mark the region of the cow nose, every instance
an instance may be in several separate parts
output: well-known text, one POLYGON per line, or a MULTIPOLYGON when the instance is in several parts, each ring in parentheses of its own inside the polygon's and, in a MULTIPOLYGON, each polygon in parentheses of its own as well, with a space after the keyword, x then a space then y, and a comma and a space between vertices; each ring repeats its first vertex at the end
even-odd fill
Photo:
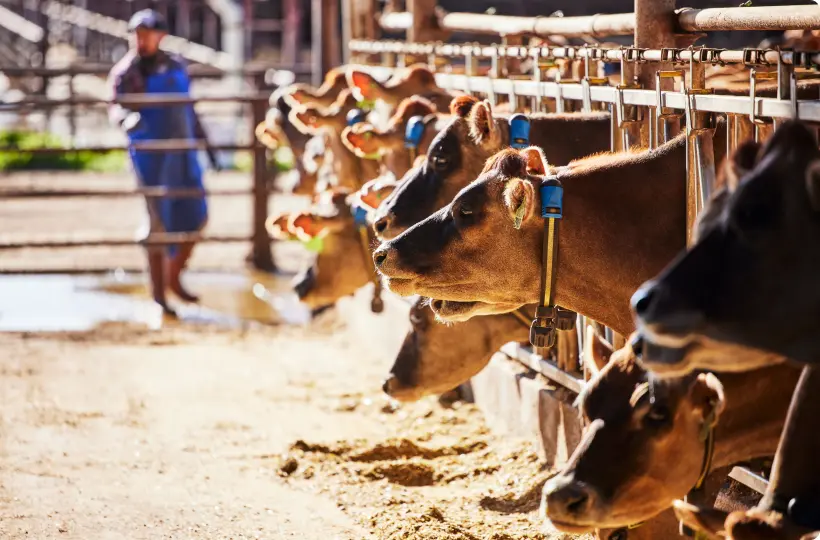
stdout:
POLYGON ((390 248, 380 247, 374 252, 373 257, 374 263, 377 268, 381 268, 385 262, 388 258, 390 248))
POLYGON ((553 487, 545 494, 546 510, 547 517, 562 521, 577 519, 581 518, 588 514, 596 499, 596 495, 594 489, 584 482, 576 481, 571 481, 553 487))
POLYGON ((382 386, 383 392, 389 396, 391 396, 398 390, 399 390, 402 386, 398 378, 394 374, 390 374, 385 380, 382 386))
POLYGON ((373 226, 375 231, 380 234, 384 232, 388 227, 392 218, 391 218, 390 214, 382 217, 375 221, 373 226))
POLYGON ((631 301, 632 309, 637 316, 642 317, 648 314, 657 292, 656 284, 653 282, 648 282, 639 288, 632 296, 631 301))
POLYGON ((300 300, 304 299, 314 287, 316 280, 316 274, 314 268, 312 267, 307 270, 295 284, 293 287, 294 292, 295 292, 300 300))

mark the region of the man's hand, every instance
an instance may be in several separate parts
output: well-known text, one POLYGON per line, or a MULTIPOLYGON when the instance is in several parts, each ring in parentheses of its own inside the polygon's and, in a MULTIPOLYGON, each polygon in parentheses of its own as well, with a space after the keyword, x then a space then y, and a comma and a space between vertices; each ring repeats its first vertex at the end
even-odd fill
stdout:
POLYGON ((206 151, 213 170, 218 172, 222 170, 222 168, 217 158, 216 152, 213 149, 209 148, 206 151))

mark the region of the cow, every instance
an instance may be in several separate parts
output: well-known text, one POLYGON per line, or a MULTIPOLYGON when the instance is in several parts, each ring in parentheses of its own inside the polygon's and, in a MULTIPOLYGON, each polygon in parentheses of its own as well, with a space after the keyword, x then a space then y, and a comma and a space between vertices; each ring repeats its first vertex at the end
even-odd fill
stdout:
MULTIPOLYGON (((435 312, 429 308, 430 299, 420 298, 412 304, 409 315, 411 326, 383 385, 384 392, 395 399, 402 401, 415 401, 427 395, 438 394, 448 391, 467 381, 485 367, 498 348, 511 341, 526 341, 529 333, 529 319, 522 313, 481 317, 476 317, 466 322, 453 325, 445 325, 437 322, 435 312)), ((525 308, 524 313, 532 313, 534 308, 528 312, 525 308)))
POLYGON ((344 65, 330 70, 326 75, 322 85, 318 88, 314 88, 308 85, 302 84, 296 84, 286 87, 285 99, 287 99, 291 105, 296 107, 305 106, 316 106, 326 108, 330 107, 336 100, 342 91, 348 89, 346 74, 347 69, 344 65))
POLYGON ((587 425, 581 442, 566 465, 544 488, 543 497, 547 518, 562 531, 580 532, 596 527, 621 527, 641 522, 669 508, 675 499, 683 498, 709 471, 760 457, 770 456, 775 452, 789 405, 789 396, 800 375, 799 369, 784 364, 741 373, 716 376, 709 373, 695 373, 683 377, 658 379, 640 366, 630 345, 615 352, 600 340, 596 347, 588 348, 600 370, 588 383, 578 401, 582 415, 587 425), (710 435, 713 439, 713 449, 708 444, 710 435))
MULTIPOLYGON (((489 160, 479 178, 461 191, 451 203, 376 249, 373 260, 392 291, 402 295, 418 294, 454 302, 480 302, 521 306, 539 301, 544 221, 540 215, 537 191, 547 171, 557 172, 564 185, 564 215, 556 235, 559 249, 555 278, 555 303, 603 323, 624 336, 634 329, 628 300, 639 284, 662 269, 686 243, 686 140, 684 134, 657 149, 639 153, 602 154, 577 161, 564 168, 548 168, 542 150, 532 147, 520 151, 505 149, 489 160)), ((725 130, 720 123, 715 142, 716 153, 721 152, 725 130)), ((390 198, 401 192, 403 185, 390 198)))
MULTIPOLYGON (((494 116, 489 102, 479 102, 476 98, 461 96, 451 102, 450 109, 453 119, 443 127, 431 143, 423 167, 413 169, 404 183, 379 210, 374 226, 380 239, 391 239, 445 205, 462 189, 478 176, 485 161, 493 155, 511 144, 509 118, 494 116)), ((544 148, 553 164, 563 165, 575 159, 610 149, 610 116, 606 113, 573 113, 569 114, 541 114, 529 115, 529 143, 544 148)))
POLYGON ((346 128, 342 134, 342 143, 359 158, 380 160, 387 171, 391 172, 396 178, 400 178, 410 169, 418 154, 425 154, 431 142, 443 125, 447 122, 448 116, 436 114, 436 107, 428 100, 420 96, 414 96, 403 101, 388 122, 386 128, 382 130, 368 124, 360 124, 346 128), (407 127, 412 118, 418 128, 412 129, 408 138, 407 127))
MULTIPOLYGON (((781 519, 767 521, 746 515, 757 527, 785 529, 788 524, 820 530, 820 476, 816 472, 816 457, 820 452, 820 438, 815 423, 820 411, 820 373, 815 364, 820 356, 820 341, 816 337, 814 309, 820 297, 815 268, 820 251, 813 239, 820 235, 820 154, 813 132, 797 121, 784 122, 762 149, 751 146, 735 155, 737 168, 743 172, 736 188, 716 194, 705 210, 697 240, 689 251, 680 255, 656 278, 636 292, 631 302, 641 331, 648 343, 679 349, 692 342, 712 341, 761 349, 807 364, 793 397, 788 426, 784 432, 767 495, 758 511, 782 513, 781 519)), ((716 361, 709 364, 719 370, 738 361, 716 361)), ((657 355, 644 354, 648 366, 658 363, 657 355)))
POLYGON ((422 96, 428 99, 440 110, 446 110, 454 96, 448 92, 438 87, 434 75, 427 66, 419 64, 411 66, 404 71, 400 71, 384 84, 365 71, 350 68, 347 72, 347 83, 359 100, 368 102, 383 101, 390 109, 395 110, 403 100, 413 96, 422 96))
POLYGON ((341 140, 341 134, 350 122, 349 114, 355 113, 358 105, 350 90, 345 90, 340 93, 338 100, 328 109, 321 109, 317 107, 307 107, 302 110, 292 110, 290 116, 291 123, 302 132, 314 135, 321 133, 325 133, 330 155, 325 157, 325 163, 330 164, 336 177, 336 185, 356 190, 367 181, 379 176, 379 164, 370 160, 362 160, 353 155, 343 144, 341 140))

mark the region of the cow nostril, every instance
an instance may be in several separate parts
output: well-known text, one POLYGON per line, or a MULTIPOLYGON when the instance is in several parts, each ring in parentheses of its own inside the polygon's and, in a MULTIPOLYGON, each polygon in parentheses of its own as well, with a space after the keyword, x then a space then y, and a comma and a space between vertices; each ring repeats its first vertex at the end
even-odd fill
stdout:
POLYGON ((376 252, 373 257, 375 265, 380 268, 385 261, 386 261, 387 257, 387 253, 383 251, 384 252, 376 252))
POLYGON ((589 495, 583 491, 575 491, 570 495, 568 496, 566 504, 566 510, 572 514, 578 514, 582 512, 586 506, 589 500, 589 495))
POLYGON ((634 311, 637 315, 643 315, 647 313, 652 302, 654 287, 649 286, 647 287, 643 287, 634 293, 632 300, 632 304, 634 311))
POLYGON ((397 380, 394 375, 390 375, 384 382, 382 386, 383 392, 388 395, 391 395, 394 390, 395 383, 397 380))
POLYGON ((444 301, 442 300, 434 300, 431 302, 431 306, 434 311, 440 311, 443 307, 444 301))

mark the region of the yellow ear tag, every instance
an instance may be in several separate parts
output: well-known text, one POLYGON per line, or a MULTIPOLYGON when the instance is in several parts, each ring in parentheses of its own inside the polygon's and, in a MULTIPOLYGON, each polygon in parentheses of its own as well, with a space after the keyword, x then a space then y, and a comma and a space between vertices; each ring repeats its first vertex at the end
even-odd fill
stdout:
POLYGON ((323 252, 324 246, 324 241, 322 236, 318 235, 306 241, 303 241, 303 244, 306 249, 310 251, 319 254, 323 252))
POLYGON ((518 230, 521 228, 526 209, 524 201, 523 200, 516 210, 514 216, 514 228, 518 230))

